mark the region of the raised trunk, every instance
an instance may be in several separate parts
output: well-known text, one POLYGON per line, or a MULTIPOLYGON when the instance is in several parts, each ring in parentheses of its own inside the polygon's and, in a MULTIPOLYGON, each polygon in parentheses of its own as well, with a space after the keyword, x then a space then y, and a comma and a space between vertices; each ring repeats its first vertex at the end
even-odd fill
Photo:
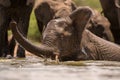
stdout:
POLYGON ((15 21, 12 21, 10 24, 10 26, 12 30, 13 35, 19 44, 21 44, 21 46, 22 46, 28 51, 32 53, 37 56, 43 57, 44 56, 48 56, 52 55, 54 49, 46 46, 42 44, 41 43, 39 47, 34 45, 25 38, 18 30, 17 25, 15 21))

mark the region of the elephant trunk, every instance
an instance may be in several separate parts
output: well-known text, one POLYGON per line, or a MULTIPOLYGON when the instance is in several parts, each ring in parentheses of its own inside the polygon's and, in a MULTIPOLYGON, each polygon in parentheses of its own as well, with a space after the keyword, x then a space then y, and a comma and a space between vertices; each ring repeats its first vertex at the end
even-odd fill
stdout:
POLYGON ((104 38, 109 41, 114 42, 114 38, 111 32, 110 31, 106 31, 103 35, 104 35, 103 39, 104 38))
POLYGON ((42 44, 41 43, 39 47, 34 45, 25 38, 19 31, 17 27, 17 25, 15 21, 13 21, 10 23, 10 27, 12 31, 14 37, 17 41, 20 45, 21 43, 21 47, 22 46, 27 50, 37 56, 41 57, 45 56, 49 56, 52 55, 52 54, 54 50, 54 49, 46 46, 42 44))

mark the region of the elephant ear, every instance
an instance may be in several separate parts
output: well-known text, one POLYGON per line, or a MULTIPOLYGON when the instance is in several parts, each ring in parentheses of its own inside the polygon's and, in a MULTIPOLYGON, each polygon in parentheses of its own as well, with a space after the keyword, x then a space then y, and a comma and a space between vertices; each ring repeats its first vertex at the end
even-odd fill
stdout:
POLYGON ((79 30, 76 32, 83 32, 84 29, 90 19, 93 14, 93 12, 91 8, 86 6, 84 7, 80 7, 73 11, 70 15, 71 16, 69 16, 72 21, 73 26, 77 29, 75 30, 79 30))
POLYGON ((0 0, 0 5, 4 6, 5 7, 9 7, 11 4, 10 0, 0 0))
POLYGON ((77 9, 77 7, 74 2, 71 3, 72 9, 73 10, 77 9))
POLYGON ((44 23, 46 23, 50 21, 53 17, 54 14, 52 9, 51 9, 50 5, 47 1, 43 1, 42 3, 42 1, 38 3, 37 4, 37 0, 35 3, 35 7, 34 10, 35 8, 34 12, 35 10, 35 15, 36 17, 38 20, 45 21, 44 23), (41 16, 39 17, 36 16, 41 16))

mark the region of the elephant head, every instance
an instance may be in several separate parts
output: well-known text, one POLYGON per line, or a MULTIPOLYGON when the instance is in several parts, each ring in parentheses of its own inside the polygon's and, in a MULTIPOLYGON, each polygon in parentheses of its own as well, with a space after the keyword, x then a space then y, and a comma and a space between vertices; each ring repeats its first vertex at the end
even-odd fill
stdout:
POLYGON ((90 19, 92 14, 92 12, 91 8, 87 7, 81 7, 83 8, 79 8, 72 12, 69 16, 62 18, 51 20, 48 24, 44 32, 43 33, 43 38, 42 42, 39 47, 38 47, 34 45, 30 42, 23 36, 22 35, 18 30, 16 26, 15 22, 11 22, 11 24, 10 26, 12 30, 13 34, 15 38, 18 42, 20 44, 27 50, 36 55, 39 56, 43 55, 43 56, 47 55, 50 56, 54 54, 60 57, 59 58, 59 59, 64 60, 75 60, 76 55, 79 54, 80 50, 80 44, 82 35, 82 31, 83 32, 86 25, 90 19))
POLYGON ((91 19, 88 26, 86 28, 90 30, 91 32, 100 37, 109 41, 114 42, 114 39, 112 33, 110 29, 110 23, 107 18, 101 15, 98 11, 94 10, 93 9, 94 14, 91 19))

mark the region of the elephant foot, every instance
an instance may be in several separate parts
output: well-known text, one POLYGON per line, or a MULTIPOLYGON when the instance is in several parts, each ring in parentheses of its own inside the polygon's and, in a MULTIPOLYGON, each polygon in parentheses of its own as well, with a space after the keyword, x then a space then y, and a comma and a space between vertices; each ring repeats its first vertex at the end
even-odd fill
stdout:
POLYGON ((2 57, 2 54, 0 52, 0 57, 2 57))
POLYGON ((56 64, 59 64, 60 60, 59 61, 59 56, 60 56, 58 52, 54 52, 55 56, 55 60, 56 64))
POLYGON ((47 62, 47 58, 45 57, 44 56, 44 61, 42 62, 46 63, 47 62))
POLYGON ((5 53, 3 53, 1 57, 0 55, 0 57, 8 59, 12 59, 14 57, 12 55, 5 53))
MULTIPOLYGON (((55 64, 59 64, 60 62, 59 58, 59 54, 55 54, 55 55, 50 57, 50 60, 55 60, 54 61, 55 64), (54 57, 55 58, 53 58, 53 57, 54 57), (51 59, 51 58, 52 58, 52 59, 51 59)), ((49 62, 49 60, 46 56, 42 57, 44 58, 44 61, 43 61, 45 64, 49 62)))
POLYGON ((21 49, 23 48, 18 48, 16 57, 21 58, 25 58, 26 57, 25 54, 25 50, 21 49))
POLYGON ((25 53, 17 53, 17 57, 20 58, 25 58, 25 56, 26 58, 25 53))
POLYGON ((6 55, 5 59, 6 58, 7 59, 11 59, 14 58, 10 55, 6 55))

